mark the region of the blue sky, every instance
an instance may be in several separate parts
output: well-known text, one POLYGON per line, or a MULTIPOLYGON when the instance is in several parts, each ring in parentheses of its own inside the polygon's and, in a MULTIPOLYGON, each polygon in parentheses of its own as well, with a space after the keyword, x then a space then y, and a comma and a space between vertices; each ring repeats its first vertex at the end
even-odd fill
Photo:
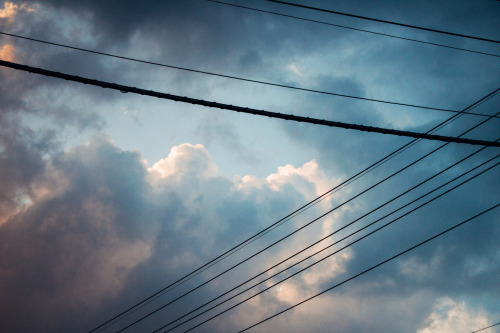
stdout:
MULTIPOLYGON (((35 330, 61 332, 90 330, 339 184, 406 143, 408 138, 315 126, 241 114, 102 89, 0 67, 0 331, 19 332, 35 330)), ((444 48, 257 12, 205 1, 48 1, 4 2, 0 7, 0 31, 62 44, 186 68, 342 94, 460 111, 499 87, 500 57, 444 48)), ((499 322, 500 229, 498 208, 402 257, 253 329, 258 332, 467 332, 499 322)), ((263 85, 112 58, 0 35, 0 59, 79 76, 234 105, 366 125, 424 132, 450 117, 451 113, 370 102, 263 85)), ((495 168, 298 276, 196 329, 200 332, 236 332, 360 272, 381 261, 499 203, 499 168, 495 168)), ((341 227, 479 149, 470 145, 450 144, 243 265, 127 330, 131 332, 150 332, 341 227)), ((496 1, 314 1, 308 5, 498 40, 500 6, 496 1)), ((113 332, 183 293, 321 215, 436 148, 440 143, 422 141, 178 288, 104 331, 113 332)), ((500 55, 498 44, 426 32, 258 1, 235 1, 231 3, 367 30, 500 55)), ((309 252, 333 242, 495 156, 499 149, 489 147, 347 229, 330 237, 309 252)), ((458 136, 486 118, 466 115, 439 130, 436 134, 458 136)), ((470 138, 497 141, 500 123, 495 117, 464 136, 470 138)), ((495 96, 473 110, 489 116, 498 112, 500 97, 495 96)), ((469 177, 498 162, 494 159, 469 177)), ((194 321, 177 329, 182 332, 198 322, 194 321)), ((466 177, 435 193, 456 185, 466 177)))

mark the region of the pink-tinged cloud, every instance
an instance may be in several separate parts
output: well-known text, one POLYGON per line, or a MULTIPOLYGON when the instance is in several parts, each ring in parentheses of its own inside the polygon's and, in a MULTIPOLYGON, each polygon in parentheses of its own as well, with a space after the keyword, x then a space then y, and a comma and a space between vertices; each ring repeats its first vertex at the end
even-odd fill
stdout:
POLYGON ((16 60, 16 50, 14 46, 10 44, 5 44, 0 47, 0 59, 6 61, 15 62, 16 60))

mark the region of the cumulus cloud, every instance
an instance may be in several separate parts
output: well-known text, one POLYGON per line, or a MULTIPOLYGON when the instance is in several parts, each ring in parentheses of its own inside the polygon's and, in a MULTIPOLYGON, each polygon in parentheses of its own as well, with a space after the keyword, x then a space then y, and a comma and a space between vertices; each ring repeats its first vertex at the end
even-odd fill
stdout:
POLYGON ((195 145, 189 144, 184 144, 172 148, 168 157, 157 162, 149 169, 152 172, 157 173, 159 177, 163 178, 172 177, 182 177, 188 175, 195 175, 201 178, 207 178, 214 177, 217 173, 217 168, 213 160, 203 145, 199 144, 195 145))
MULTIPOLYGON (((29 184, 34 190, 29 202, 13 215, 9 215, 0 229, 2 249, 0 260, 3 271, 1 289, 2 304, 10 304, 1 311, 9 314, 0 325, 13 331, 29 329, 33 325, 57 331, 70 324, 69 320, 55 321, 49 313, 63 312, 71 318, 78 309, 85 309, 83 318, 75 323, 80 328, 107 304, 118 305, 109 300, 123 300, 129 282, 140 272, 135 269, 138 265, 167 265, 158 272, 169 275, 199 264, 233 242, 228 240, 238 230, 247 232, 269 222, 268 213, 277 216, 274 207, 256 206, 260 203, 281 199, 285 185, 290 203, 316 193, 314 175, 324 176, 316 163, 312 162, 292 172, 292 165, 279 170, 279 183, 272 175, 257 187, 247 184, 244 188, 217 175, 215 163, 206 149, 201 145, 183 144, 172 148, 170 155, 149 167, 136 152, 124 151, 114 145, 107 135, 95 136, 87 145, 74 148, 45 161, 47 165, 29 184), (28 309, 33 316, 33 322, 23 321, 22 308, 28 309), (192 241, 198 242, 198 246, 185 247, 192 241), (191 192, 188 200, 184 193, 186 189, 191 192), (199 179, 195 187, 191 179, 199 179), (35 267, 37 274, 30 274, 35 267), (213 211, 205 210, 210 205, 213 211)), ((152 278, 164 281, 159 275, 152 278)))

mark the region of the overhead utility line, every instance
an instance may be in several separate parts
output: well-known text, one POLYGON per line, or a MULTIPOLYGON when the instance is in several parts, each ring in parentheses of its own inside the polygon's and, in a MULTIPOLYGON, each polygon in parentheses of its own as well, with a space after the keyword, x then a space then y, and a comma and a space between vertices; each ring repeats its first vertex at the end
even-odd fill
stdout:
MULTIPOLYGON (((328 95, 379 103, 394 105, 438 111, 459 113, 460 111, 450 109, 425 106, 377 99, 350 95, 338 93, 306 88, 270 82, 245 78, 210 72, 188 68, 159 63, 143 60, 92 50, 42 40, 23 36, 0 31, 0 35, 8 36, 46 44, 75 50, 89 53, 111 57, 124 60, 137 62, 157 66, 207 75, 247 82, 259 84, 308 92, 328 95)), ((470 113, 468 114, 479 116, 488 116, 480 113, 470 113)))
MULTIPOLYGON (((367 213, 345 225, 335 231, 288 257, 280 261, 272 266, 248 279, 227 291, 215 297, 187 313, 169 322, 152 333, 154 333, 201 309, 207 305, 239 288, 249 282, 266 273, 271 272, 280 265, 320 243, 353 224, 383 207, 408 193, 425 183, 487 148, 483 147, 459 161, 416 185, 367 213)), ((333 246, 393 214, 401 210, 424 197, 434 192, 448 184, 499 157, 500 155, 496 156, 476 167, 460 175, 429 192, 396 209, 382 217, 345 237, 327 246, 281 270, 264 279, 240 292, 193 316, 165 332, 167 332, 196 318, 211 310, 264 283, 302 263, 333 246)), ((406 214, 399 217, 388 224, 386 226, 394 222, 409 214, 406 214)), ((309 268, 307 267, 295 273, 299 273, 309 268)), ((285 281, 283 280, 273 285, 273 286, 285 281)), ((343 250, 344 248, 337 251, 331 255, 343 250)), ((315 265, 321 261, 318 261, 312 265, 315 265)), ((326 257, 320 260, 323 261, 326 257)))
POLYGON ((500 147, 500 143, 491 141, 453 137, 399 130, 347 123, 280 113, 237 106, 176 95, 111 83, 52 71, 6 61, 0 60, 0 66, 2 66, 24 71, 81 83, 120 91, 124 93, 128 92, 148 96, 180 102, 222 109, 237 112, 287 120, 325 126, 377 133, 424 139, 438 141, 477 145, 485 146, 500 147))
MULTIPOLYGON (((346 186, 382 165, 399 154, 408 149, 422 139, 414 139, 375 162, 370 165, 323 194, 284 217, 265 228, 199 267, 139 302, 123 311, 100 325, 89 332, 90 333, 119 321, 128 316, 140 308, 148 304, 158 298, 214 265, 246 246, 266 233, 304 211, 335 192, 346 186)), ((462 112, 473 109, 486 102, 497 95, 500 89, 496 89, 480 99, 463 109, 462 112)), ((454 115, 438 124, 425 133, 433 133, 461 117, 464 113, 454 115)), ((469 129, 470 131, 484 123, 484 121, 469 129)), ((462 133, 464 136, 467 132, 462 133)))
POLYGON ((309 22, 331 26, 340 28, 368 33, 386 37, 394 38, 424 44, 441 47, 467 52, 484 55, 496 57, 500 58, 500 55, 485 52, 463 48, 430 42, 390 34, 377 32, 363 29, 350 27, 346 26, 322 21, 310 19, 266 10, 251 7, 229 3, 215 0, 207 0, 205 1, 239 8, 265 13, 285 17, 304 21, 309 22))
POLYGON ((416 29, 426 31, 444 34, 459 37, 478 40, 487 42, 496 43, 500 44, 500 41, 475 36, 467 35, 451 32, 429 28, 417 26, 385 20, 367 17, 354 14, 347 13, 336 11, 320 8, 304 5, 282 1, 276 0, 266 0, 266 1, 285 5, 298 7, 318 11, 325 12, 333 14, 351 17, 361 19, 377 22, 393 25, 416 29))
MULTIPOLYGON (((264 289, 257 291, 250 296, 241 300, 236 303, 192 327, 183 332, 188 332, 210 321, 248 301, 264 293, 282 283, 298 275, 316 265, 339 253, 388 226, 396 222, 428 204, 486 172, 499 165, 500 162, 489 168, 446 191, 422 204, 408 212, 396 218, 359 238, 310 264, 302 268, 290 275, 276 282, 266 286, 264 289)), ((378 219, 378 220, 348 235, 328 246, 303 259, 286 269, 276 273, 262 281, 249 287, 228 299, 219 303, 181 323, 163 332, 164 333, 168 332, 217 307, 225 302, 238 296, 252 289, 262 283, 270 280, 290 268, 295 266, 304 261, 352 236, 358 232, 375 223, 382 219, 378 219)), ((169 325, 163 325, 165 326, 152 332, 155 333, 169 325)), ((465 174, 455 178, 457 179, 465 174)), ((388 213, 384 218, 390 215, 388 213)))
POLYGON ((499 323, 494 324, 487 327, 485 327, 481 329, 477 330, 471 333, 474 333, 482 331, 498 325, 500 325, 500 321, 499 323))
POLYGON ((439 233, 434 236, 429 238, 424 241, 417 244, 367 269, 341 282, 306 299, 283 310, 261 321, 238 332, 239 333, 246 331, 267 321, 284 313, 309 301, 340 286, 386 263, 395 259, 400 256, 417 248, 429 242, 434 239, 439 237, 446 233, 463 225, 477 218, 486 213, 499 207, 500 203, 499 203, 466 220, 451 227, 439 233))
MULTIPOLYGON (((193 292, 237 267, 264 252, 270 248, 311 225, 341 207, 357 198, 400 173, 421 161, 436 152, 448 145, 450 143, 445 143, 439 147, 438 147, 409 164, 395 172, 373 185, 347 200, 319 216, 306 224, 295 230, 255 253, 233 265, 229 268, 206 281, 191 289, 183 294, 152 311, 131 323, 117 332, 118 333, 123 331, 140 322, 161 310, 193 292)), ((481 123, 477 124, 460 135, 459 137, 464 135, 469 132, 487 122, 490 119, 484 120, 481 123)))

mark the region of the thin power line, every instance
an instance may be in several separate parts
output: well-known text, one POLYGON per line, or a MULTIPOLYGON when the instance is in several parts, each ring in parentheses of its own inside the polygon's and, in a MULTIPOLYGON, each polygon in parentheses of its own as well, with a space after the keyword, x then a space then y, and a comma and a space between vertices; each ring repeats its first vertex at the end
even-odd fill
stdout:
MULTIPOLYGON (((380 205, 374 209, 342 227, 313 243, 303 249, 284 259, 263 271, 239 284, 236 286, 185 314, 167 323, 163 326, 152 333, 154 333, 176 322, 235 290, 262 275, 271 271, 284 263, 327 239, 346 228, 401 197, 405 195, 429 181, 487 148, 484 147, 462 159, 430 177, 416 185, 396 196, 392 199, 380 205)), ((499 157, 499 154, 478 166, 458 176, 435 189, 406 204, 360 229, 324 248, 308 256, 280 271, 253 285, 223 301, 193 316, 165 332, 172 330, 192 320, 242 294, 292 268, 348 238, 361 231, 419 200, 463 176, 499 157)))
POLYGON ((416 39, 399 36, 385 33, 382 33, 364 29, 350 27, 346 26, 322 21, 310 19, 305 18, 296 16, 284 14, 272 11, 264 10, 246 6, 229 3, 221 1, 213 0, 206 0, 206 1, 239 8, 260 12, 284 17, 305 21, 320 24, 346 29, 368 33, 377 35, 382 36, 404 40, 414 42, 435 46, 441 47, 467 52, 484 55, 496 57, 500 57, 500 55, 479 51, 452 46, 436 43, 424 41, 416 39))
POLYGON ((396 255, 389 258, 349 278, 337 284, 298 303, 285 309, 250 326, 238 332, 239 333, 246 331, 263 323, 292 309, 301 305, 317 297, 342 285, 372 270, 406 253, 411 251, 416 248, 432 240, 441 236, 446 233, 463 225, 500 206, 500 204, 496 204, 490 208, 485 210, 478 214, 458 224, 439 233, 434 236, 429 238, 424 241, 401 252, 396 255))
POLYGON ((460 138, 392 129, 347 123, 280 113, 238 106, 181 96, 122 85, 56 72, 15 63, 0 60, 0 66, 9 67, 15 69, 43 75, 100 87, 154 97, 175 101, 216 108, 237 112, 287 120, 325 126, 377 133, 440 141, 476 145, 500 147, 500 143, 496 142, 474 139, 460 138))
POLYGON ((495 326, 500 325, 500 321, 499 323, 494 324, 490 326, 471 332, 474 333, 479 332, 495 326))
MULTIPOLYGON (((145 315, 124 327, 116 333, 121 332, 131 327, 170 305, 174 303, 218 278, 232 270, 269 249, 279 243, 304 229, 341 207, 355 199, 393 177, 421 161, 449 144, 448 142, 426 154, 404 167, 395 172, 373 185, 347 200, 323 214, 297 229, 291 232, 269 245, 237 263, 220 273, 211 278, 170 301, 145 315)), ((491 117, 474 126, 468 130, 462 133, 459 137, 471 131, 491 119, 491 117)))
MULTIPOLYGON (((57 43, 42 40, 23 36, 0 31, 0 35, 4 35, 36 42, 75 50, 110 57, 157 66, 173 69, 186 71, 201 74, 254 83, 302 91, 322 94, 366 101, 416 108, 447 112, 451 112, 458 113, 459 111, 450 109, 431 107, 405 103, 396 102, 350 95, 311 89, 288 85, 244 78, 199 70, 165 64, 116 55, 108 53, 57 43)), ((471 115, 486 116, 482 114, 471 113, 471 115)))
MULTIPOLYGON (((189 294, 204 285, 221 276, 231 270, 268 249, 301 230, 321 219, 332 212, 358 197, 382 183, 422 160, 447 145, 448 143, 443 145, 430 152, 389 176, 356 195, 357 196, 352 197, 336 207, 330 210, 309 222, 305 225, 283 237, 272 244, 261 250, 244 260, 238 263, 221 273, 210 279, 204 283, 194 288, 170 302, 153 311, 139 319, 134 322, 123 329, 122 330, 132 326, 148 317, 169 305, 181 298, 189 294)), ((470 129, 464 133, 460 134, 462 135, 485 123, 483 121, 470 129)))
MULTIPOLYGON (((179 286, 195 276, 246 246, 251 242, 278 225, 287 221, 288 219, 306 209, 326 196, 358 179, 386 162, 418 142, 421 139, 415 139, 397 149, 338 185, 281 219, 241 242, 237 245, 211 260, 198 268, 187 274, 158 291, 132 306, 90 331, 90 333, 107 325, 111 325, 121 320, 127 316, 165 294, 167 292, 179 286)), ((493 98, 500 90, 498 88, 462 110, 462 112, 473 109, 493 98)), ((426 132, 431 134, 461 117, 463 114, 456 114, 438 124, 426 132)))
MULTIPOLYGON (((386 227, 396 222, 402 218, 409 215, 415 211, 441 197, 455 189, 472 180, 484 173, 499 165, 500 162, 477 174, 463 182, 444 192, 391 221, 359 238, 311 264, 297 271, 283 279, 244 299, 224 310, 216 314, 194 326, 183 332, 188 332, 235 308, 253 298, 271 289, 289 279, 320 263, 338 253, 368 237, 386 227)), ((392 214, 391 213, 348 235, 308 257, 294 264, 290 268, 335 245, 381 220, 386 217, 392 214)), ((267 281, 289 268, 277 273, 253 286, 248 288, 229 299, 236 297, 261 283, 267 281)), ((191 318, 163 332, 164 333, 168 332, 185 323, 191 320, 191 318)), ((199 314, 207 312, 225 302, 223 301, 199 314)), ((443 185, 413 201, 414 202, 438 189, 446 184, 443 185)), ((467 173, 467 172, 455 178, 455 180, 467 173)), ((155 333, 159 330, 157 330, 152 333, 155 333)))
POLYGON ((299 4, 276 0, 266 0, 266 1, 285 5, 298 7, 318 11, 325 12, 333 14, 351 17, 361 19, 373 21, 387 24, 400 26, 410 28, 426 31, 444 34, 465 38, 495 43, 500 43, 500 41, 475 36, 467 35, 451 32, 429 28, 412 25, 374 18, 336 11, 320 8, 303 5, 299 4))

